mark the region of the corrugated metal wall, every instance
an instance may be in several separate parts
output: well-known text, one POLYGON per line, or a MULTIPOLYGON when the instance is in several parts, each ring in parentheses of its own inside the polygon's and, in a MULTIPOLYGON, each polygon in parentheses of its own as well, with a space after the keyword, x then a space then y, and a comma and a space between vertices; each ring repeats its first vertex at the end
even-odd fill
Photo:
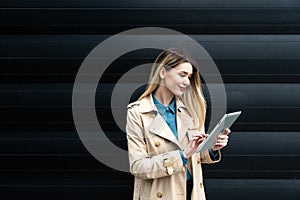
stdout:
MULTIPOLYGON (((171 1, 105 0, 100 1, 88 0, 34 1, 1 0, 0 5, 0 110, 0 199, 82 199, 86 200, 101 199, 105 196, 111 199, 132 199, 132 178, 130 174, 114 170, 95 159, 85 148, 79 138, 74 125, 72 114, 72 90, 76 74, 83 60, 96 45, 110 36, 132 28, 151 26, 170 28, 191 36, 203 46, 215 61, 222 75, 227 93, 228 111, 242 110, 243 114, 232 128, 232 133, 229 145, 223 152, 223 159, 221 163, 204 167, 204 172, 207 196, 209 200, 218 199, 295 200, 300 198, 300 133, 300 1, 264 0, 221 1, 175 0, 171 1)), ((97 110, 104 118, 99 120, 109 138, 121 148, 126 149, 125 135, 116 125, 112 117, 110 106, 111 90, 119 78, 133 66, 153 61, 158 52, 150 49, 136 51, 123 56, 111 65, 101 81, 105 86, 97 91, 97 110)))

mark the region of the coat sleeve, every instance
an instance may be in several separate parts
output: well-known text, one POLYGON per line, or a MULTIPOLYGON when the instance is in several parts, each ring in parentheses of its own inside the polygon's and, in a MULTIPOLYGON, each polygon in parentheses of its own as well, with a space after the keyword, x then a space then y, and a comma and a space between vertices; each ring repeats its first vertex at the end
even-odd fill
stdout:
POLYGON ((206 150, 200 153, 201 163, 208 164, 210 164, 218 162, 221 160, 221 153, 219 149, 218 151, 219 155, 217 160, 214 160, 212 159, 208 150, 206 150))
POLYGON ((172 175, 173 173, 184 172, 185 170, 182 160, 180 156, 179 150, 170 151, 162 154, 155 155, 150 157, 147 151, 147 144, 144 135, 144 129, 141 117, 137 107, 133 106, 135 107, 128 108, 127 114, 126 131, 130 169, 131 173, 138 178, 143 179, 152 179, 164 177, 172 175))

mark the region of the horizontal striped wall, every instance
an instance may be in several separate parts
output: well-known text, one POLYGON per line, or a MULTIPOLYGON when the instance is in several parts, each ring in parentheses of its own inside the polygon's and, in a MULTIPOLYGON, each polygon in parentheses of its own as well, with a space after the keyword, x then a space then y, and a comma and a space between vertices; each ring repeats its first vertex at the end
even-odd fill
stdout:
MULTIPOLYGON (((233 126, 229 144, 222 152, 223 157, 222 162, 212 165, 203 165, 207 199, 267 199, 299 199, 300 156, 299 145, 300 119, 299 115, 300 85, 300 56, 299 13, 300 3, 275 0, 271 1, 180 1, 136 1, 66 1, 22 1, 13 0, 0 2, 0 106, 1 110, 0 125, 0 193, 4 199, 98 199, 108 195, 111 199, 132 199, 133 181, 131 174, 115 170, 95 159, 82 144, 75 128, 72 113, 72 93, 75 77, 83 61, 90 51, 100 43, 114 34, 136 27, 155 26, 174 29, 188 35, 201 44, 213 59, 219 70, 225 85, 228 112, 242 109, 243 113, 233 126)), ((109 139, 116 145, 126 150, 126 139, 122 127, 118 127, 111 113, 111 98, 112 92, 118 81, 127 71, 139 65, 152 62, 159 51, 155 49, 140 49, 121 56, 111 64, 100 79, 96 94, 96 109, 99 121, 109 139)), ((211 97, 204 83, 204 91, 208 105, 208 112, 206 127, 210 126, 211 97)), ((144 74, 134 74, 132 80, 139 80, 147 75, 146 70, 144 74)), ((128 99, 120 99, 120 104, 128 104, 128 99)), ((132 96, 132 100, 141 92, 141 88, 132 96)), ((130 86, 123 83, 124 93, 130 86)), ((202 74, 213 77, 217 74, 202 74)))

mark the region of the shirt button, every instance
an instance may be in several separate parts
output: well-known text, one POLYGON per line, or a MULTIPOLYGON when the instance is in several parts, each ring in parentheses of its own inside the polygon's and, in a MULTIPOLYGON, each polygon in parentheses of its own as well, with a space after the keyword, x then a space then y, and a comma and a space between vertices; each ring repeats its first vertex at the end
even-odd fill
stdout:
POLYGON ((200 164, 200 158, 198 158, 197 161, 198 164, 200 164))
POLYGON ((160 146, 160 142, 158 141, 155 142, 155 147, 159 147, 160 146))
POLYGON ((163 194, 161 192, 157 192, 157 196, 158 198, 162 198, 163 194))
POLYGON ((200 188, 203 188, 203 183, 200 183, 200 188))

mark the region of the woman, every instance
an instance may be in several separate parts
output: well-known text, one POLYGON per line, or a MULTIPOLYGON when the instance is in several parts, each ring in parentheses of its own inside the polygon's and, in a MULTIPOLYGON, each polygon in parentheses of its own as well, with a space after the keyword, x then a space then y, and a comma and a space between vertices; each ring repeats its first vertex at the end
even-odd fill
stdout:
POLYGON ((177 49, 168 49, 160 53, 154 62, 147 88, 138 100, 128 105, 126 130, 127 134, 130 170, 135 177, 134 184, 134 200, 149 200, 156 199, 179 200, 191 199, 194 200, 201 200, 205 199, 201 164, 218 162, 221 159, 220 150, 227 145, 230 130, 226 129, 225 134, 219 136, 216 141, 215 145, 209 150, 200 153, 196 153, 197 148, 207 136, 204 132, 204 124, 206 112, 206 105, 201 88, 200 76, 195 65, 187 55, 177 49))

